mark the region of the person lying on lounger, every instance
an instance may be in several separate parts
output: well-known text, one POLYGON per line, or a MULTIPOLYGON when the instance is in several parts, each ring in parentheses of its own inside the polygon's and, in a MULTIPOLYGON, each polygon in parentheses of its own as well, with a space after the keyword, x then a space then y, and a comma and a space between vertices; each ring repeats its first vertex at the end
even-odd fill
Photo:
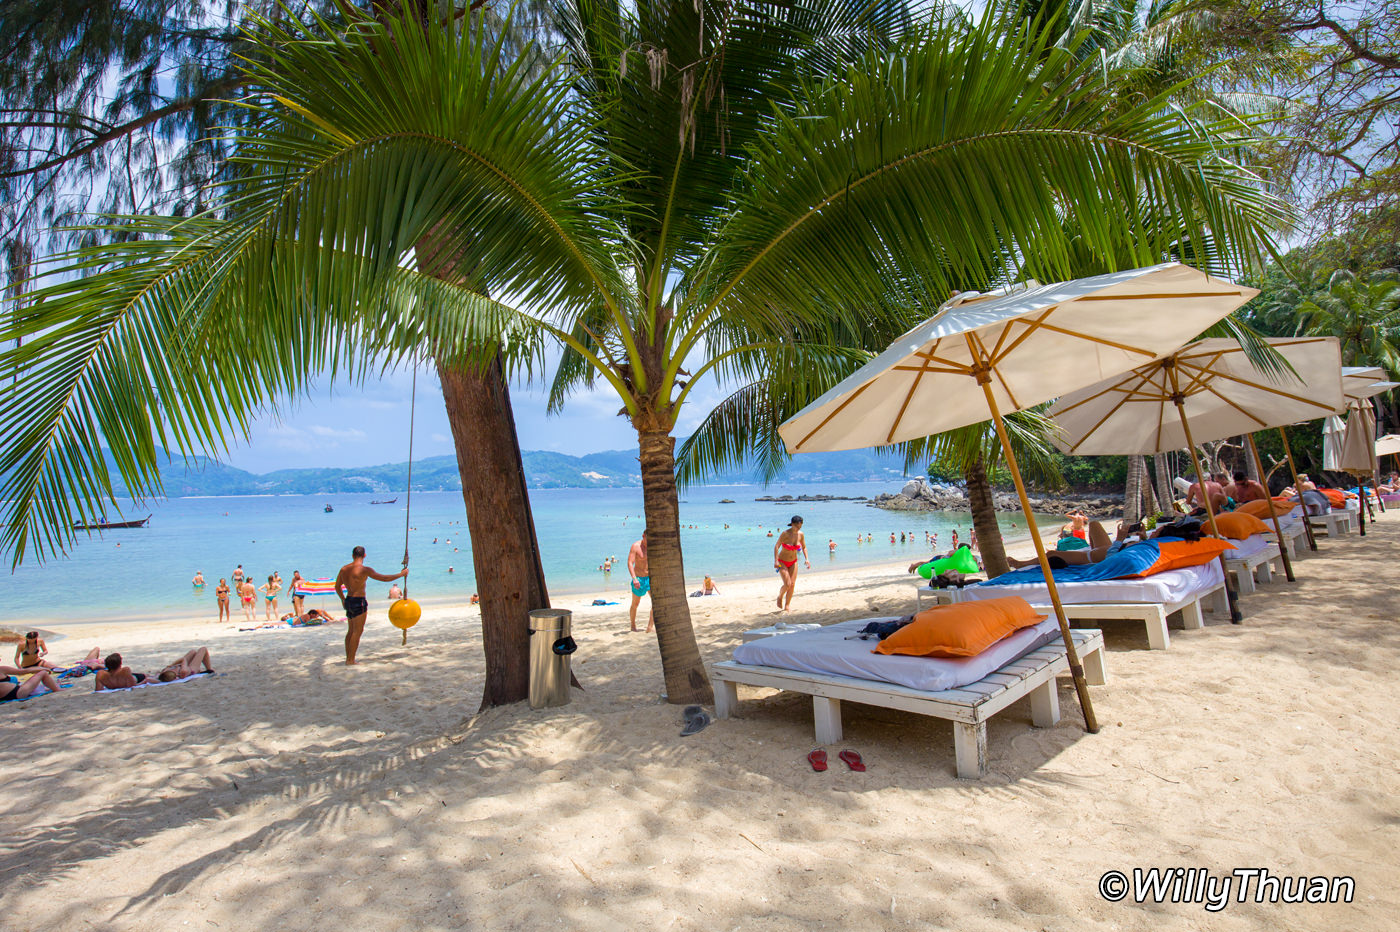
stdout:
POLYGON ((58 692, 60 687, 50 672, 45 669, 0 666, 0 675, 29 678, 20 682, 0 681, 0 703, 25 699, 35 694, 41 686, 54 693, 58 692))
MULTIPOLYGON (((1151 532, 1144 532, 1141 524, 1127 525, 1119 523, 1115 538, 1111 539, 1099 521, 1091 521, 1088 530, 1090 547, 1082 549, 1067 551, 1058 551, 1048 556, 1052 570, 1064 566, 1100 563, 1108 556, 1134 544, 1161 537, 1199 537, 1199 523, 1191 519, 1180 519, 1176 522, 1160 525, 1151 532)), ((1020 560, 1008 557, 1008 563, 1014 570, 1039 564, 1037 559, 1020 560)))
POLYGON ((163 668, 155 677, 162 682, 169 682, 203 672, 214 673, 208 648, 202 646, 191 650, 171 664, 163 668))

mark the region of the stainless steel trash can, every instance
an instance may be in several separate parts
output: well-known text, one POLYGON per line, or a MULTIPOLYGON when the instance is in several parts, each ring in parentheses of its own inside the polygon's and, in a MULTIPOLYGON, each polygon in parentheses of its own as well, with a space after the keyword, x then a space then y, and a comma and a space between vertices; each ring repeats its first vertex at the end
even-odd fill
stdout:
POLYGON ((538 609, 529 612, 530 652, 529 685, 528 702, 532 709, 567 705, 570 701, 571 657, 577 646, 570 635, 572 612, 564 609, 538 609))

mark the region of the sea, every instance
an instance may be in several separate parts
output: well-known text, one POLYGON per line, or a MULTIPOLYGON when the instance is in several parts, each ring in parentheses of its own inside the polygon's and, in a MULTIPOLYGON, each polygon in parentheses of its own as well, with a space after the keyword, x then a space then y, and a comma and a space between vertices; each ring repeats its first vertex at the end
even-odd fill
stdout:
MULTIPOLYGON (((289 583, 294 569, 311 578, 333 577, 356 545, 366 546, 368 564, 384 573, 400 569, 408 524, 409 595, 425 604, 466 602, 477 589, 464 504, 460 492, 414 492, 410 503, 402 493, 393 504, 374 504, 370 494, 248 496, 176 498, 142 506, 121 502, 124 519, 152 514, 147 527, 81 535, 69 554, 40 563, 28 559, 0 584, 0 625, 10 628, 89 620, 114 621, 216 617, 214 587, 240 564, 259 586, 276 570, 289 583), (197 570, 206 578, 203 589, 191 583, 197 570)), ((707 573, 723 588, 724 582, 771 575, 773 539, 796 513, 802 515, 813 570, 867 566, 902 567, 931 553, 924 533, 937 533, 939 548, 947 550, 955 529, 965 541, 971 525, 970 513, 911 513, 880 510, 861 500, 774 503, 754 500, 763 496, 827 495, 856 499, 899 490, 887 482, 692 487, 681 492, 682 541, 688 586, 698 588, 707 573)), ((530 490, 530 498, 550 593, 622 601, 629 584, 625 555, 644 527, 642 493, 639 488, 530 490), (611 572, 602 569, 609 556, 618 560, 611 572)), ((1001 516, 1007 541, 1026 536, 1020 514, 1001 516)), ((333 596, 309 598, 308 605, 339 609, 333 596)), ((389 585, 373 583, 370 598, 385 596, 389 585)), ((290 599, 284 592, 278 607, 290 611, 290 599)))

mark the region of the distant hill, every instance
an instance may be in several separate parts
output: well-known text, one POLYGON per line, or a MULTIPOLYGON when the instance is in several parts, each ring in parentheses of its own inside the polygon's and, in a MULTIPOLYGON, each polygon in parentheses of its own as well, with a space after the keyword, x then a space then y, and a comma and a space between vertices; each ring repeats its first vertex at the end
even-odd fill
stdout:
MULTIPOLYGON (((407 477, 407 462, 362 467, 286 469, 260 475, 198 457, 189 463, 171 459, 161 473, 168 497, 251 495, 255 494, 323 494, 346 493, 391 494, 403 490, 407 477)), ((533 488, 601 488, 640 487, 641 480, 636 451, 619 450, 575 456, 549 451, 525 451, 523 456, 528 485, 533 488)), ((834 453, 803 454, 791 461, 783 480, 802 482, 845 482, 891 480, 903 476, 902 461, 895 456, 879 456, 866 450, 834 453)), ((460 491, 460 476, 454 456, 435 456, 413 462, 413 487, 415 491, 460 491)), ((716 485, 758 483, 759 476, 745 469, 717 476, 710 481, 716 485)))

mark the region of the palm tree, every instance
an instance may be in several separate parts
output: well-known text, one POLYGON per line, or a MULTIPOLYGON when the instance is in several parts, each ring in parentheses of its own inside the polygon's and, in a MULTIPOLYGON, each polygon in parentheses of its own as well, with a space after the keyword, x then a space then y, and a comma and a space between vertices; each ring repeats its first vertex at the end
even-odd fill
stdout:
POLYGON ((345 32, 264 23, 248 78, 252 118, 230 143, 235 166, 218 215, 134 225, 145 238, 77 253, 68 270, 97 273, 53 285, 24 310, 19 327, 38 336, 3 358, 0 374, 19 374, 21 389, 0 408, 8 544, 61 544, 63 521, 106 493, 98 437, 138 484, 154 469, 153 438, 169 436, 183 448, 213 448, 259 404, 300 388, 302 367, 460 353, 486 364, 499 347, 507 364, 535 365, 543 337, 565 346, 553 397, 601 380, 613 388, 638 436, 658 635, 670 702, 704 701, 711 694, 690 623, 679 536, 673 428, 690 390, 703 375, 778 377, 799 385, 794 402, 850 371, 861 347, 840 348, 852 333, 889 331, 961 281, 1017 278, 1031 256, 1038 269, 1065 272, 1072 249, 1151 262, 1177 241, 1210 242, 1238 262, 1254 262, 1281 209, 1229 156, 1234 144, 1222 126, 1186 122, 1156 101, 1107 111, 1095 67, 990 14, 975 24, 941 19, 900 38, 902 9, 807 0, 782 7, 675 0, 626 4, 574 0, 559 15, 568 55, 536 78, 469 23, 457 34, 395 16, 345 32), (235 320, 252 336, 253 349, 234 345, 226 331, 235 320), (299 346, 296 373, 266 347, 299 346))
POLYGON ((1391 374, 1400 373, 1400 275, 1390 269, 1359 276, 1343 268, 1332 273, 1324 290, 1314 290, 1298 304, 1300 329, 1309 335, 1328 335, 1337 337, 1340 343, 1344 365, 1382 366, 1391 374))

